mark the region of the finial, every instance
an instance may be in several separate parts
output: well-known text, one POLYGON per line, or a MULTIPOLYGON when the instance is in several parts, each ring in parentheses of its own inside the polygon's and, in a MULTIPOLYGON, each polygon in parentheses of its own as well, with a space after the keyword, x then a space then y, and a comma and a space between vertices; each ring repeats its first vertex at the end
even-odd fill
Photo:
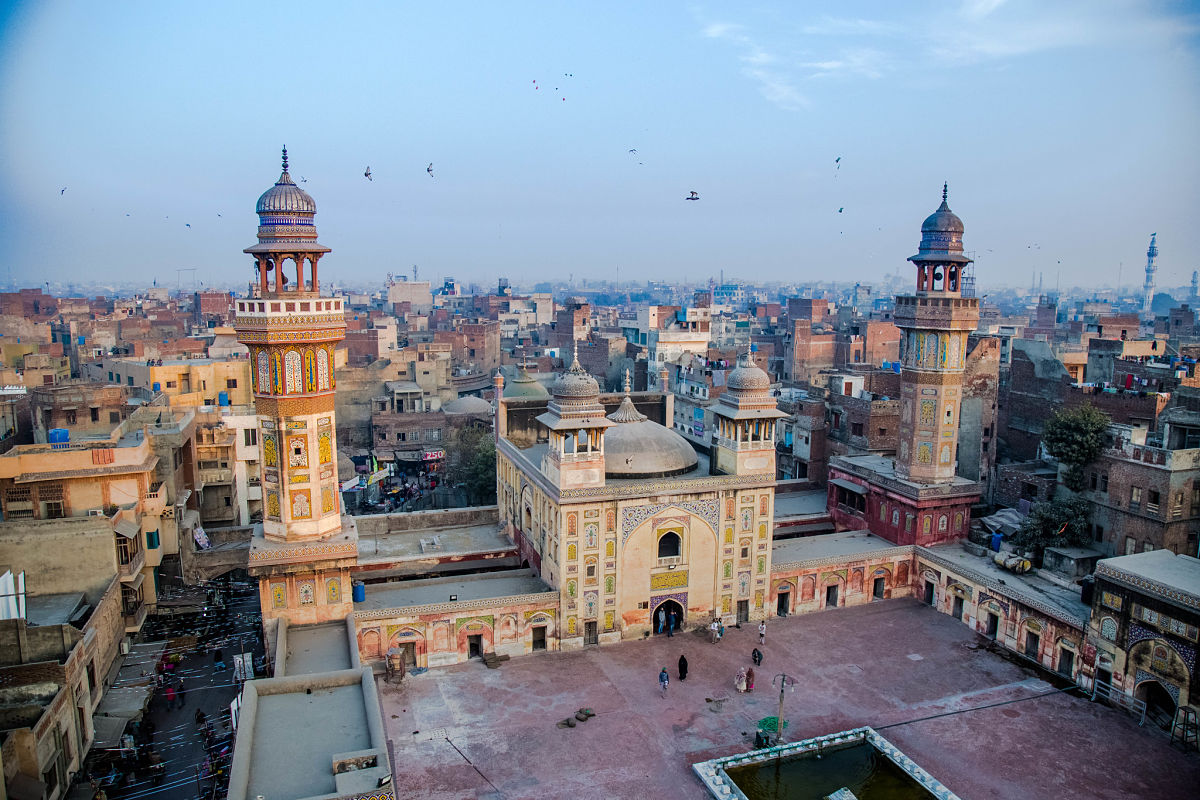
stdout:
POLYGON ((948 190, 948 182, 944 182, 943 191, 943 203, 947 202, 948 190))
POLYGON ((282 169, 285 174, 288 170, 288 162, 287 149, 285 144, 282 150, 282 169))
POLYGON ((631 391, 631 384, 630 371, 627 367, 625 371, 625 375, 624 390, 626 395, 629 395, 631 391))
POLYGON ((578 360, 578 339, 572 341, 574 345, 573 352, 573 359, 572 368, 580 368, 578 360))

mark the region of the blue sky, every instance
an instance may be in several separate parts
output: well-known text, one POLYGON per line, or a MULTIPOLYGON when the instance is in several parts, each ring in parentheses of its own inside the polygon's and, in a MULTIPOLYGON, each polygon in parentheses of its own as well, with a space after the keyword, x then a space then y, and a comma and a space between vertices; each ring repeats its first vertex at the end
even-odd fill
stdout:
POLYGON ((20 3, 0 13, 0 233, 7 255, 0 282, 121 278, 176 285, 178 268, 195 268, 211 284, 249 281, 255 198, 278 178, 280 145, 288 145, 293 175, 316 198, 321 241, 335 251, 322 264, 322 277, 364 283, 420 265, 422 277, 492 282, 501 274, 517 282, 562 277, 699 279, 720 273, 749 280, 875 280, 908 268, 923 218, 937 206, 943 179, 950 182, 950 205, 966 222, 966 248, 977 251, 979 284, 1027 285, 1037 269, 1052 283, 1102 285, 1139 283, 1149 234, 1159 232, 1160 284, 1183 284, 1200 264, 1200 75, 1197 7, 1177 2, 971 0, 949 2, 598 3, 20 3))

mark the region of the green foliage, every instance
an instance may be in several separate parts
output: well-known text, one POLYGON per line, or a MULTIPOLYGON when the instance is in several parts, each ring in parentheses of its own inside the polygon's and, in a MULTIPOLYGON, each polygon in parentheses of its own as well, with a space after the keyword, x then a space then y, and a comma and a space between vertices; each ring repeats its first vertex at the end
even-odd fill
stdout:
POLYGON ((1109 416, 1090 405, 1082 405, 1072 409, 1055 411, 1044 424, 1042 439, 1047 451, 1067 467, 1064 476, 1064 485, 1073 491, 1081 491, 1084 486, 1084 468, 1096 460, 1104 449, 1106 440, 1105 433, 1110 421, 1109 416))
POLYGON ((1090 502, 1084 497, 1073 496, 1063 501, 1050 501, 1036 504, 1011 539, 1017 547, 1036 550, 1039 558, 1044 547, 1069 546, 1088 546, 1091 542, 1088 526, 1090 502))
POLYGON ((493 432, 488 428, 471 426, 454 430, 447 441, 444 468, 444 478, 451 486, 461 486, 466 492, 468 502, 473 505, 490 505, 496 503, 496 459, 493 432))

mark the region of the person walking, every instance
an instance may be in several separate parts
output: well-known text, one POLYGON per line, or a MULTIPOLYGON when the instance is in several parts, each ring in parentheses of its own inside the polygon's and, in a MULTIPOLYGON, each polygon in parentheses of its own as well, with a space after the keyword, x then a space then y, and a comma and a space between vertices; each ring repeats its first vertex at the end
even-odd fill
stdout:
POLYGON ((715 617, 709 626, 710 634, 710 643, 716 643, 718 640, 718 622, 715 617))
POLYGON ((661 689, 662 696, 665 698, 667 694, 669 682, 669 675, 665 667, 663 667, 660 672, 658 678, 661 689))
POLYGON ((167 710, 170 711, 174 709, 177 692, 173 684, 168 684, 165 690, 165 694, 167 706, 167 710))
POLYGON ((747 669, 746 674, 746 691, 753 691, 754 687, 754 681, 755 675, 753 667, 747 669))
POLYGON ((719 642, 723 638, 725 631, 725 627, 722 620, 718 620, 718 630, 717 641, 719 642))
POLYGON ((761 620, 758 627, 759 641, 759 645, 765 645, 766 625, 765 620, 761 620))
POLYGON ((761 666, 763 658, 763 653, 757 648, 752 649, 752 661, 755 666, 761 666))
POLYGON ((671 610, 668 615, 667 637, 672 637, 677 623, 677 616, 675 611, 671 610))
POLYGON ((746 691, 747 681, 747 671, 745 667, 740 667, 735 677, 735 688, 739 693, 743 693, 746 691))
POLYGON ((175 687, 178 706, 182 710, 185 706, 185 689, 183 677, 178 677, 175 687))
POLYGON ((657 634, 663 634, 666 623, 666 612, 665 608, 660 606, 657 613, 657 634))
POLYGON ((679 680, 682 681, 686 680, 688 669, 688 663, 684 655, 681 654, 678 662, 678 670, 679 680))

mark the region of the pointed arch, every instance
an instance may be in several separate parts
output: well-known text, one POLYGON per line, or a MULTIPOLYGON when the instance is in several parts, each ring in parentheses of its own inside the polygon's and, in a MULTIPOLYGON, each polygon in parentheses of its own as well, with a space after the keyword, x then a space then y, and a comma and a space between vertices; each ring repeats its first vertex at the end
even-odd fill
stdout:
POLYGON ((317 350, 316 360, 317 370, 317 385, 319 390, 327 390, 331 388, 331 377, 329 355, 328 351, 322 347, 317 350))

